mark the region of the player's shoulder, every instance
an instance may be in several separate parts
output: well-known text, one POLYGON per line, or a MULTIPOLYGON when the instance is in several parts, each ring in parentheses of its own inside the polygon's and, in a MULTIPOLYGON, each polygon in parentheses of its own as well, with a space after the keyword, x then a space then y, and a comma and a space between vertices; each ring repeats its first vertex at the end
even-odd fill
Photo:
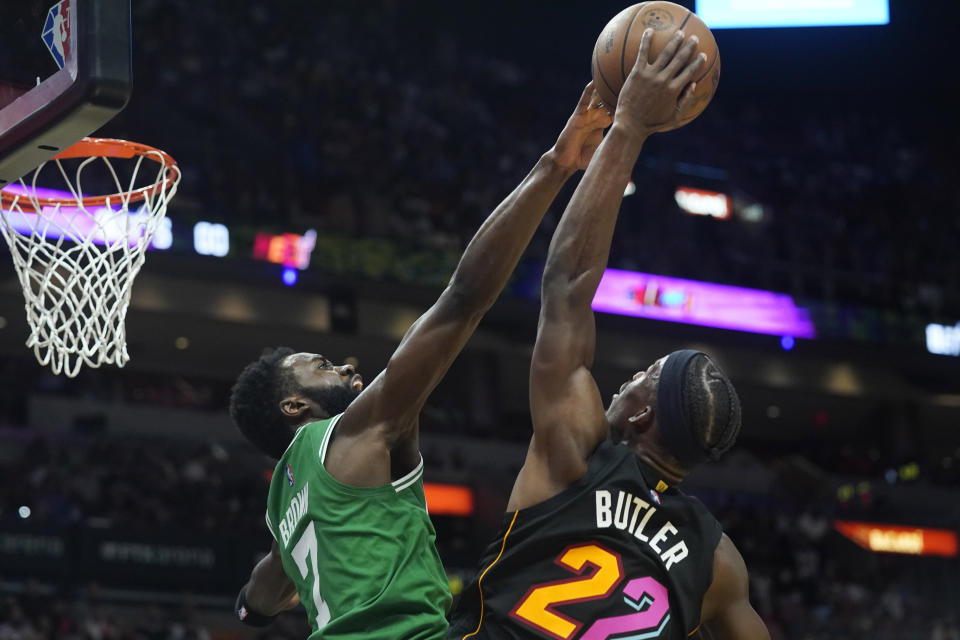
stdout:
POLYGON ((274 516, 279 517, 279 511, 286 508, 291 496, 298 493, 311 480, 317 477, 318 470, 322 467, 323 451, 326 435, 330 429, 331 418, 307 423, 298 428, 284 452, 277 461, 272 474, 268 495, 267 519, 269 524, 274 516), (271 509, 276 512, 271 516, 271 509))
POLYGON ((699 550, 697 563, 699 574, 706 577, 705 589, 709 587, 715 568, 714 556, 722 541, 726 537, 720 522, 699 498, 676 487, 671 487, 662 497, 663 504, 676 524, 681 527, 694 539, 699 550))
POLYGON ((282 494, 287 490, 299 484, 298 481, 306 474, 312 476, 316 471, 315 467, 322 465, 325 446, 332 419, 325 419, 307 423, 300 427, 294 434, 285 451, 277 461, 271 479, 271 493, 278 492, 282 494))
POLYGON ((570 484, 569 488, 574 490, 590 487, 604 485, 613 482, 619 484, 632 484, 638 481, 644 481, 644 475, 636 463, 636 457, 632 449, 625 444, 616 442, 606 438, 598 443, 586 459, 584 472, 578 480, 570 484))
MULTIPOLYGON (((618 466, 627 461, 631 461, 636 459, 636 455, 630 447, 623 443, 614 441, 608 437, 598 442, 592 452, 588 455, 586 460, 589 467, 588 473, 596 474, 603 471, 606 468, 618 466)), ((629 467, 632 471, 632 466, 629 467)))
POLYGON ((672 487, 666 495, 684 507, 697 517, 701 519, 712 527, 722 531, 721 525, 709 508, 704 504, 700 498, 685 491, 680 487, 672 487))
POLYGON ((746 581, 747 573, 745 562, 737 547, 729 536, 725 532, 721 536, 714 555, 715 559, 715 565, 719 565, 725 572, 726 576, 739 579, 741 577, 746 581))

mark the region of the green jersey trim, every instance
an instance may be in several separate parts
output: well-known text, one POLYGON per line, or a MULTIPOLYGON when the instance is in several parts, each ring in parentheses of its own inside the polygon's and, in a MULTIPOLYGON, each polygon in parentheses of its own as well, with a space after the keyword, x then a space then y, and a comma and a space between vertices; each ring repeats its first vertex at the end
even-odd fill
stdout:
POLYGON ((424 464, 422 456, 420 454, 420 460, 417 466, 407 474, 401 478, 392 482, 391 483, 397 493, 411 486, 422 476, 424 464))
MULTIPOLYGON (((307 423, 298 428, 290 442, 281 457, 281 460, 283 457, 301 434, 306 430, 306 427, 313 422, 307 423)), ((265 518, 268 530, 275 541, 278 539, 269 516, 268 510, 265 514, 265 518)), ((279 465, 279 458, 278 463, 279 465)))
POLYGON ((342 412, 332 419, 325 432, 319 451, 320 465, 326 473, 327 477, 340 488, 352 493, 366 495, 383 492, 389 488, 393 488, 396 494, 414 485, 421 477, 423 472, 424 462, 421 453, 418 465, 402 477, 388 484, 374 487, 357 487, 341 483, 325 470, 325 460, 330 440, 338 421, 343 416, 342 412))
POLYGON ((275 541, 277 540, 277 536, 274 532, 272 523, 269 516, 269 511, 266 511, 264 515, 265 515, 265 519, 268 529, 275 541))
MULTIPOLYGON (((302 425, 298 428, 290 442, 281 456, 281 459, 285 455, 290 448, 299 437, 306 429, 309 425, 320 421, 312 421, 302 425)), ((336 417, 339 418, 341 414, 336 417)))
POLYGON ((339 420, 343 416, 343 412, 333 418, 327 428, 322 441, 319 453, 321 465, 324 465, 328 446, 330 440, 333 432, 339 420))

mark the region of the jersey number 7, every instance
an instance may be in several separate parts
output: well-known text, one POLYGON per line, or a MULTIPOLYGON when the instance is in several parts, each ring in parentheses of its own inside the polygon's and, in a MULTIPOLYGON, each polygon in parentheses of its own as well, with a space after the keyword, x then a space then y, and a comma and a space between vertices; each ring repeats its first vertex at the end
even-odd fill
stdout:
POLYGON ((310 521, 303 533, 291 551, 291 555, 299 570, 303 579, 307 578, 310 569, 313 573, 312 595, 314 607, 317 613, 316 617, 317 629, 323 628, 330 619, 329 607, 323 600, 319 591, 319 581, 317 556, 318 544, 314 523, 310 521), (308 568, 308 557, 310 564, 308 568))

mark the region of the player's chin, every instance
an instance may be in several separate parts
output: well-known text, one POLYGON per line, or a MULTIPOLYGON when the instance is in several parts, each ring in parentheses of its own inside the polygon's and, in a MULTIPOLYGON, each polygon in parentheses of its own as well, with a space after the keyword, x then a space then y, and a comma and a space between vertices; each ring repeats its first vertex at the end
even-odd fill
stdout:
POLYGON ((362 383, 356 385, 352 383, 344 384, 344 398, 348 403, 352 403, 362 392, 364 387, 362 383))
POLYGON ((617 415, 617 410, 616 403, 617 397, 615 394, 609 403, 606 408, 605 412, 605 416, 608 422, 612 424, 615 420, 617 415))

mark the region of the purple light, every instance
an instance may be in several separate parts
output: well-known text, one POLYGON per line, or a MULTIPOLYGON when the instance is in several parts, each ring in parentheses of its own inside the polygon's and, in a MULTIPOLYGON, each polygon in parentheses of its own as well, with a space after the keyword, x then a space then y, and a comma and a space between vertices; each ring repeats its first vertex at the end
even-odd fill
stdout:
POLYGON ((791 336, 787 335, 782 337, 780 342, 783 349, 787 351, 792 350, 795 345, 795 339, 791 336))
POLYGON ((283 268, 282 276, 282 280, 285 285, 289 287, 295 285, 298 279, 298 273, 296 269, 291 267, 283 268))
MULTIPOLYGON (((128 237, 130 246, 138 245, 146 229, 148 217, 135 210, 120 216, 116 213, 122 210, 122 205, 108 207, 102 206, 95 209, 81 211, 78 207, 62 206, 58 209, 48 206, 42 207, 43 218, 38 220, 38 214, 25 212, 18 210, 5 210, 6 222, 10 227, 21 235, 30 236, 35 232, 48 240, 56 240, 62 237, 72 242, 81 243, 89 237, 93 244, 102 245, 114 245, 124 237, 128 237)), ((152 239, 149 248, 154 248, 152 239)), ((6 190, 17 185, 9 185, 6 190)))
POLYGON ((790 337, 815 338, 815 328, 806 309, 797 306, 789 295, 754 289, 689 280, 607 268, 602 279, 592 305, 595 311, 703 326, 790 337))
POLYGON ((39 187, 33 188, 34 187, 26 188, 17 181, 6 186, 1 190, 14 194, 28 197, 32 194, 39 198, 55 198, 67 200, 75 200, 74 196, 69 191, 39 187))
MULTIPOLYGON (((37 214, 20 211, 6 211, 9 226, 22 235, 31 236, 36 229, 43 229, 42 236, 49 240, 56 240, 63 237, 70 241, 80 243, 90 236, 92 243, 99 245, 115 244, 118 239, 129 233, 129 223, 120 216, 112 217, 112 212, 123 210, 122 203, 116 202, 109 207, 101 206, 80 214, 77 206, 62 205, 59 210, 49 206, 41 207, 46 221, 37 220, 37 214), (113 222, 98 223, 94 218, 98 218, 101 214, 113 222)), ((5 186, 1 191, 27 197, 31 194, 38 198, 54 198, 69 202, 76 202, 75 197, 68 191, 38 187, 25 187, 18 182, 5 186)), ((137 245, 144 232, 146 219, 137 217, 141 208, 130 212, 126 216, 132 216, 133 228, 133 236, 130 240, 131 247, 137 245)), ((168 249, 169 245, 159 246, 155 237, 149 245, 150 249, 168 249)))

